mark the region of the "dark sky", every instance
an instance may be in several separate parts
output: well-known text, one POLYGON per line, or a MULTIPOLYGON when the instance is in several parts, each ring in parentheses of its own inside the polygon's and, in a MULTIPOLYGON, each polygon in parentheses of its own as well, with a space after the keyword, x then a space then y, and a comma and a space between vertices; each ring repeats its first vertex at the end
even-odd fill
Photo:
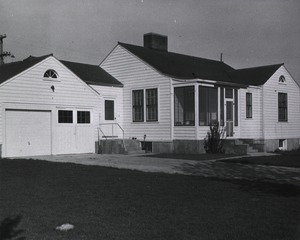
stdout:
MULTIPOLYGON (((95 64, 99 64, 119 41, 139 45, 143 45, 143 33, 154 32, 169 36, 169 51, 213 59, 219 59, 222 51, 224 61, 235 68, 242 68, 279 63, 283 63, 295 79, 300 83, 300 0, 294 0, 81 0, 0 0, 0 34, 6 34, 8 38, 4 39, 4 51, 10 51, 16 56, 15 60, 21 60, 30 55, 38 56, 52 53, 60 59, 95 64)), ((6 62, 14 61, 7 58, 6 62)))

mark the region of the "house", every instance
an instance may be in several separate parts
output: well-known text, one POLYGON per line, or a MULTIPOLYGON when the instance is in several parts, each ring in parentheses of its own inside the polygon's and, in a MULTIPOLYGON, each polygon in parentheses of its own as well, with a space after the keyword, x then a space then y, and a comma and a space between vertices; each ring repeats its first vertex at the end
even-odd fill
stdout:
MULTIPOLYGON (((97 65, 92 65, 58 60, 52 54, 40 57, 30 57, 22 61, 6 64, 0 66, 0 157, 13 157, 58 154, 83 153, 91 153, 97 151, 98 143, 98 130, 99 124, 111 121, 111 115, 115 110, 111 102, 121 102, 123 85, 97 65), (108 105, 105 113, 104 106, 108 105)), ((117 115, 115 120, 123 122, 117 115)), ((120 113, 122 109, 116 109, 120 113)))
POLYGON ((299 147, 300 129, 300 88, 283 64, 279 64, 243 69, 235 69, 223 62, 179 54, 168 51, 168 37, 150 32, 144 35, 144 47, 119 42, 102 62, 100 66, 59 60, 52 55, 37 57, 30 57, 22 61, 0 65, 0 157, 14 157, 55 154, 88 153, 121 153, 139 150, 141 146, 146 150, 159 153, 204 153, 203 142, 211 124, 219 123, 224 132, 226 152, 245 153, 252 151, 273 151, 277 148, 291 150, 299 147))
POLYGON ((235 69, 223 62, 179 54, 168 51, 168 37, 154 33, 144 34, 144 46, 138 46, 119 42, 99 66, 123 84, 123 99, 122 104, 123 116, 121 124, 124 130, 125 138, 135 138, 145 142, 150 149, 155 152, 204 153, 203 142, 209 129, 209 125, 218 122, 224 129, 226 133, 226 146, 227 152, 270 151, 277 149, 294 149, 299 147, 300 129, 300 88, 283 64, 279 64, 243 69, 235 69))

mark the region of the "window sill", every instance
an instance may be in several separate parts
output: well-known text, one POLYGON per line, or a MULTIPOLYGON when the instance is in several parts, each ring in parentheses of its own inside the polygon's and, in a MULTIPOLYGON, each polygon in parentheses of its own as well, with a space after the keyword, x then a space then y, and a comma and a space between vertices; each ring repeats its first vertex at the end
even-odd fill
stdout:
POLYGON ((53 78, 43 78, 43 81, 56 82, 61 82, 61 80, 53 78))
POLYGON ((146 122, 142 121, 140 122, 131 122, 131 124, 159 124, 159 121, 148 121, 146 122))

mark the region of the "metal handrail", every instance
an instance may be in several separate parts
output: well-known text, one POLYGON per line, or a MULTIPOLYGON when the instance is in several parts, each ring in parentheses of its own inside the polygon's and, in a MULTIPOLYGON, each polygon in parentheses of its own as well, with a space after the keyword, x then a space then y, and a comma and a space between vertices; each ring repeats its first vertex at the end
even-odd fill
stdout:
POLYGON ((122 132, 122 141, 124 149, 127 150, 125 149, 124 134, 124 130, 119 123, 100 123, 98 129, 98 143, 100 140, 99 131, 99 129, 107 141, 107 137, 104 133, 101 128, 102 125, 112 125, 112 137, 113 135, 113 127, 114 125, 118 126, 118 127, 122 132))

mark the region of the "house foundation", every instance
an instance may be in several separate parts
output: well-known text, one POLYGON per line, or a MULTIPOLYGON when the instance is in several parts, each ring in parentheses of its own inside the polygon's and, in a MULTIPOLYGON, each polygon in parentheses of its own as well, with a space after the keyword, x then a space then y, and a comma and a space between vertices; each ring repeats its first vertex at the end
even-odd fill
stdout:
POLYGON ((290 151, 290 150, 294 150, 299 148, 299 142, 300 144, 299 138, 292 138, 288 139, 265 139, 264 142, 264 151, 267 152, 273 152, 278 149, 290 151))

